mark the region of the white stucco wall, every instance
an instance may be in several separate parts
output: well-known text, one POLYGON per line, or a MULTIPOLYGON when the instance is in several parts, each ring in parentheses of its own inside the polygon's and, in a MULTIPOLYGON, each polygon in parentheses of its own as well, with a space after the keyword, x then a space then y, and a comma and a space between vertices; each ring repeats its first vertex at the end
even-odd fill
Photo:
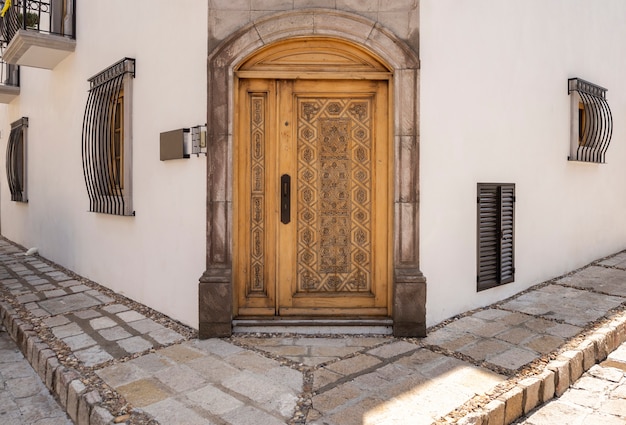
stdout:
POLYGON ((431 325, 466 310, 489 304, 626 247, 626 74, 626 3, 619 0, 534 0, 521 2, 494 0, 421 0, 420 58, 421 62, 420 126, 421 230, 421 268, 428 280, 427 323, 431 325), (517 198, 515 220, 516 277, 514 283, 476 293, 476 187, 478 182, 515 183, 517 198), (614 122, 613 135, 604 165, 568 162, 570 119, 567 78, 578 77, 605 87, 614 122))
MULTIPOLYGON (((429 326, 468 309, 486 305, 626 247, 626 146, 626 48, 626 3, 621 0, 471 0, 420 0, 420 266, 428 281, 427 320, 429 326), (482 292, 476 292, 476 185, 480 182, 516 183, 516 282, 482 292), (569 102, 567 78, 579 77, 608 88, 607 96, 615 126, 605 165, 569 162, 569 102)), ((37 246, 42 255, 85 276, 193 326, 197 326, 197 283, 205 267, 206 158, 159 162, 159 132, 205 123, 207 34, 221 33, 207 28, 207 21, 224 30, 229 22, 254 16, 252 3, 236 1, 222 13, 208 13, 207 0, 108 0, 79 2, 76 51, 52 71, 22 68, 21 95, 6 107, 0 105, 0 152, 5 152, 11 122, 23 116, 29 117, 29 204, 11 203, 4 171, 0 174, 0 215, 2 235, 27 247, 37 246), (89 213, 81 159, 81 132, 88 87, 87 79, 124 57, 136 58, 137 77, 133 81, 133 181, 135 218, 89 213), (243 18, 230 9, 237 7, 247 10, 243 18)), ((286 8, 320 6, 356 10, 378 1, 312 1, 278 2, 286 8)), ((407 27, 403 38, 416 33, 412 19, 398 21, 407 27)))
POLYGON ((159 158, 159 133, 206 123, 207 1, 198 0, 171 1, 159 0, 108 0, 81 2, 77 8, 77 50, 52 71, 21 67, 21 95, 9 105, 1 121, 3 137, 0 141, 0 151, 5 152, 11 122, 23 116, 29 117, 28 140, 29 204, 11 203, 4 171, 0 177, 2 235, 27 247, 38 247, 41 255, 127 296, 146 304, 192 326, 197 326, 197 281, 205 268, 206 190, 206 156, 161 162, 159 158), (136 77, 133 82, 133 204, 136 217, 122 217, 88 212, 89 204, 82 170, 81 147, 82 121, 88 94, 88 79, 124 57, 136 58, 136 77))

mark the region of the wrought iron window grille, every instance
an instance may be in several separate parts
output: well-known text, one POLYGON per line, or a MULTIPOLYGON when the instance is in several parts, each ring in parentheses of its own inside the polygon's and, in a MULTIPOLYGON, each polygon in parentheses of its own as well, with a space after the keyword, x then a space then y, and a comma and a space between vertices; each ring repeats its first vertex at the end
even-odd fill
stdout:
POLYGON ((6 165, 7 175, 7 179, 11 195, 11 201, 28 203, 27 186, 27 137, 28 118, 24 117, 11 124, 11 130, 7 147, 6 165))
MULTIPOLYGON (((37 31, 37 32, 61 36, 75 39, 76 20, 75 7, 76 0, 13 0, 0 19, 0 37, 8 44, 20 29, 37 31)), ((6 0, 1 3, 5 4, 6 0)))
POLYGON ((124 58, 89 79, 90 87, 83 122, 82 149, 83 171, 87 190, 90 201, 90 211, 110 214, 131 216, 136 214, 132 209, 132 133, 131 128, 132 80, 135 76, 135 59, 124 58))
POLYGON ((613 125, 612 114, 606 98, 607 89, 578 78, 570 78, 568 82, 568 93, 570 97, 571 120, 570 141, 570 154, 568 160, 597 163, 605 163, 605 156, 611 140, 613 125))

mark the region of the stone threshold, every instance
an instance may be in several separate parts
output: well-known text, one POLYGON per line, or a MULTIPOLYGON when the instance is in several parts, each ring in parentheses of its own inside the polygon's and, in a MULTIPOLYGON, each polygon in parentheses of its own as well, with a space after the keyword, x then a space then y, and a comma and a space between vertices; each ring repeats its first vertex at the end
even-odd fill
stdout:
POLYGON ((307 335, 392 335, 393 331, 393 321, 387 318, 379 319, 319 319, 295 318, 291 319, 283 318, 273 318, 269 319, 237 319, 233 320, 233 334, 284 334, 307 335))

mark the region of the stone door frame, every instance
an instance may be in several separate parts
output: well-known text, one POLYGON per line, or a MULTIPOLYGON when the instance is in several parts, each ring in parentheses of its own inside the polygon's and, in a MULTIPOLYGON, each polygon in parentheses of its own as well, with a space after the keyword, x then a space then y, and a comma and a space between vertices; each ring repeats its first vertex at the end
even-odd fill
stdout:
POLYGON ((234 33, 210 53, 208 58, 207 177, 207 269, 199 281, 199 338, 231 336, 232 330, 233 306, 232 255, 232 214, 234 95, 234 69, 246 58, 258 50, 272 43, 295 37, 330 37, 355 43, 387 63, 392 73, 392 106, 394 115, 392 134, 394 157, 394 231, 392 319, 394 336, 424 336, 426 329, 425 313, 426 295, 426 281, 419 268, 419 160, 418 119, 419 61, 415 52, 393 34, 378 23, 361 16, 332 9, 306 9, 281 13, 258 19, 234 33))

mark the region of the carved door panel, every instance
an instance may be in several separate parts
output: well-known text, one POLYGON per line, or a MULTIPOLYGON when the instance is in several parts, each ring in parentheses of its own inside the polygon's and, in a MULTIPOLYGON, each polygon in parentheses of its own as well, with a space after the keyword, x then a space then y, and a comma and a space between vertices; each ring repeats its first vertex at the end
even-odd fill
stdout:
POLYGON ((234 268, 238 291, 238 315, 362 316, 388 315, 390 279, 392 189, 389 184, 390 165, 387 116, 388 100, 387 81, 321 80, 242 80, 239 93, 240 113, 236 149, 236 204, 237 229, 234 268))

